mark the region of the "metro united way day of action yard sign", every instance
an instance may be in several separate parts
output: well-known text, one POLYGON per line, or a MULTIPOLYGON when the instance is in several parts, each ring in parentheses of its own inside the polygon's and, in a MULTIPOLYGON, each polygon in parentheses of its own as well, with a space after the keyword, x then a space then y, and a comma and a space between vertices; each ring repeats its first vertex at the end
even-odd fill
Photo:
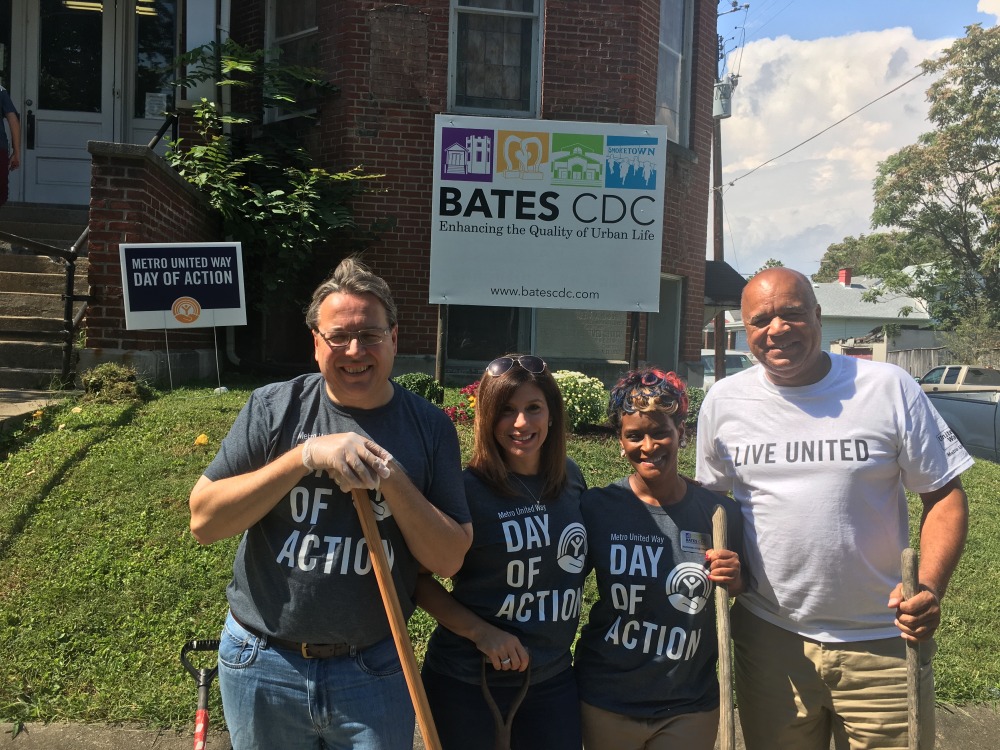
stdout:
POLYGON ((168 329, 239 325, 246 325, 246 317, 241 246, 238 242, 220 243, 186 243, 120 244, 120 257, 127 329, 168 329))
POLYGON ((440 115, 436 116, 431 245, 430 303, 447 304, 658 312, 667 137, 665 127, 440 115))

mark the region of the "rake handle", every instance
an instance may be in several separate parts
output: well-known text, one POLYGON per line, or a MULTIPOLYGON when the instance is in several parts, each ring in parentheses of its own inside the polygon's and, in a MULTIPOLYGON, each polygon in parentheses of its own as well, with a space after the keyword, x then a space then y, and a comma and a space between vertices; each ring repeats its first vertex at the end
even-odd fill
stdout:
MULTIPOLYGON (((720 750, 735 750, 735 720, 732 687, 732 661, 731 632, 728 589, 717 584, 714 588, 717 633, 720 694, 719 743, 720 750)), ((715 550, 728 549, 726 515, 722 505, 716 505, 712 518, 713 526, 712 545, 715 550)))
MULTIPOLYGON (((920 703, 920 642, 906 641, 907 703, 908 731, 908 747, 912 750, 920 750, 920 728, 922 707, 920 703)), ((913 549, 907 547, 902 551, 901 558, 903 593, 905 600, 918 594, 918 562, 917 555, 913 549)))

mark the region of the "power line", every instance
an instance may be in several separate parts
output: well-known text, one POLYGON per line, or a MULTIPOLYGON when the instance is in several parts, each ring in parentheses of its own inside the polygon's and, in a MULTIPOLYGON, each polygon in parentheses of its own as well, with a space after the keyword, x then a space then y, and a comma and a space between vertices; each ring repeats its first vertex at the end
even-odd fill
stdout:
POLYGON ((827 132, 876 103, 923 76, 927 71, 922 71, 851 113, 784 152, 766 161, 727 183, 726 187, 731 187, 737 182, 747 177, 767 165, 785 156, 827 132))

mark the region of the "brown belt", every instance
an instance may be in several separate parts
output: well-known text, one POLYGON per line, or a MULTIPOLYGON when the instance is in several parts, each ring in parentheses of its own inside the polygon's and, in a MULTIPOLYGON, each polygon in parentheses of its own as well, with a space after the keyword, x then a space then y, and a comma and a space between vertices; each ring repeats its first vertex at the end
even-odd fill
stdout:
POLYGON ((244 629, 267 644, 281 649, 293 651, 307 659, 324 659, 352 655, 357 651, 356 647, 350 644, 344 643, 314 644, 291 641, 262 633, 240 622, 234 615, 233 619, 244 629))

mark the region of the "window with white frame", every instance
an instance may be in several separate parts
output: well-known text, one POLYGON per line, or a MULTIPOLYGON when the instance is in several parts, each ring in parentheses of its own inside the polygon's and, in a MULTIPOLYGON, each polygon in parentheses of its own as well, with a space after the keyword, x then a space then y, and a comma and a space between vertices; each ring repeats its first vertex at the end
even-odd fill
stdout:
MULTIPOLYGON (((319 33, 316 17, 316 0, 269 0, 267 8, 267 18, 265 44, 267 49, 279 51, 281 64, 315 68, 319 67, 319 33)), ((264 114, 267 121, 273 121, 302 114, 313 109, 304 87, 292 93, 299 105, 293 109, 280 108, 270 110, 264 114)))
POLYGON ((451 0, 451 31, 449 65, 449 101, 451 111, 479 114, 498 114, 533 117, 538 113, 541 25, 543 0, 451 0))
POLYGON ((660 0, 659 53, 658 62, 655 123, 667 126, 668 139, 683 146, 688 146, 689 109, 690 105, 690 56, 692 32, 691 0, 660 0))

